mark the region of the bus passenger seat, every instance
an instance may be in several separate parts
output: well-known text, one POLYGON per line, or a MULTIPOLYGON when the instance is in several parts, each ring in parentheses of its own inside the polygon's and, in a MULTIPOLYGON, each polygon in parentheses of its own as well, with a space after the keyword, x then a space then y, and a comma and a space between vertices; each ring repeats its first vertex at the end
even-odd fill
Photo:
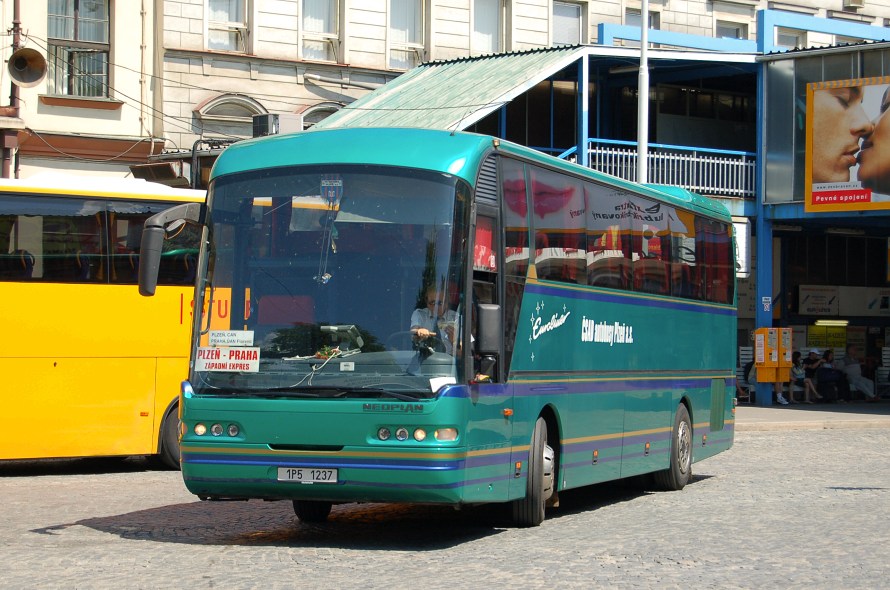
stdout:
POLYGON ((35 256, 26 250, 18 249, 0 257, 0 277, 12 279, 28 279, 32 278, 35 261, 35 256))

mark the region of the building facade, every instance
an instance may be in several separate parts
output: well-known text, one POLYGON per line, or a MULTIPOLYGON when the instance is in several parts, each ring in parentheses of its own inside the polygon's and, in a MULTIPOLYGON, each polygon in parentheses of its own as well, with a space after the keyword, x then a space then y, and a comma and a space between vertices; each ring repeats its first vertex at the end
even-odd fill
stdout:
MULTIPOLYGON (((20 110, 0 113, 10 149, 11 173, 26 177, 41 169, 63 169, 127 175, 129 166, 165 151, 185 153, 197 145, 208 148, 253 135, 252 116, 278 113, 280 130, 304 129, 421 63, 498 53, 534 50, 559 45, 595 44, 630 48, 639 47, 640 0, 149 0, 1 0, 3 24, 12 31, 18 13, 22 47, 34 49, 46 59, 47 76, 32 86, 19 88, 20 110)), ((658 0, 647 4, 652 47, 687 48, 691 39, 721 41, 720 50, 763 52, 861 41, 857 26, 884 27, 890 22, 890 0, 835 0, 829 4, 809 0, 792 3, 747 0, 683 1, 658 0), (827 29, 797 28, 793 19, 806 16, 831 23, 827 29), (757 23, 759 12, 789 16, 788 22, 757 23)), ((623 139, 632 134, 629 125, 611 134, 623 139)), ((9 73, 4 70, 0 85, 10 89, 9 73)), ((2 48, 8 61, 13 47, 2 48)))
POLYGON ((5 64, 13 66, 3 69, 0 81, 3 96, 11 96, 0 120, 0 128, 4 128, 4 146, 10 164, 3 171, 8 176, 26 177, 47 170, 120 176, 127 174, 129 164, 143 162, 163 149, 166 140, 154 133, 151 107, 153 82, 157 77, 154 58, 154 12, 149 2, 100 0, 4 0, 0 6, 4 30, 12 32, 2 50, 5 64))

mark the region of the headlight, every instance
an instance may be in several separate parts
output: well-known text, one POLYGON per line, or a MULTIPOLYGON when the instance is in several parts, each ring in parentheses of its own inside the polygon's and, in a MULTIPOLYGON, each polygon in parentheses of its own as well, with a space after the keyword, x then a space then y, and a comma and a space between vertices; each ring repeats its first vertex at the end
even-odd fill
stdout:
POLYGON ((439 441, 453 441, 457 440, 458 432, 456 428, 440 428, 435 431, 434 434, 435 439, 439 441))

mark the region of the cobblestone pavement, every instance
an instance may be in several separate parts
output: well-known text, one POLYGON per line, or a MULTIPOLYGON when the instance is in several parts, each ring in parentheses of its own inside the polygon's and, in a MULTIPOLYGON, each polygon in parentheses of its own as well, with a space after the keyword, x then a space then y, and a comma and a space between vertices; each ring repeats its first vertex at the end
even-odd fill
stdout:
POLYGON ((510 587, 515 588, 877 588, 890 586, 890 464, 887 460, 890 429, 739 432, 734 449, 696 465, 695 480, 680 493, 647 492, 631 486, 603 485, 561 494, 562 507, 551 511, 541 528, 509 529, 502 510, 490 507, 455 512, 448 507, 353 505, 335 507, 328 524, 301 525, 286 502, 201 503, 184 489, 178 472, 153 470, 146 461, 70 461, 0 465, 0 554, 4 558, 0 587, 103 589, 138 588, 389 588, 408 585, 428 588, 510 587))

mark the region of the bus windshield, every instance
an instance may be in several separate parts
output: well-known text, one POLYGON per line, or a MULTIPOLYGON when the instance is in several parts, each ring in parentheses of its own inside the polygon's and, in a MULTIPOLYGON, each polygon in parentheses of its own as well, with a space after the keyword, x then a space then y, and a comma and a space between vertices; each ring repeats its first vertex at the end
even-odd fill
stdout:
POLYGON ((266 169, 218 177, 210 189, 209 247, 206 255, 207 282, 198 288, 205 311, 213 305, 212 321, 198 341, 191 383, 196 395, 253 395, 276 398, 415 398, 432 397, 441 386, 463 379, 462 344, 466 330, 458 318, 463 317, 470 190, 465 182, 451 175, 396 167, 327 165, 266 169), (419 313, 436 323, 441 337, 419 338, 410 330, 419 313))

